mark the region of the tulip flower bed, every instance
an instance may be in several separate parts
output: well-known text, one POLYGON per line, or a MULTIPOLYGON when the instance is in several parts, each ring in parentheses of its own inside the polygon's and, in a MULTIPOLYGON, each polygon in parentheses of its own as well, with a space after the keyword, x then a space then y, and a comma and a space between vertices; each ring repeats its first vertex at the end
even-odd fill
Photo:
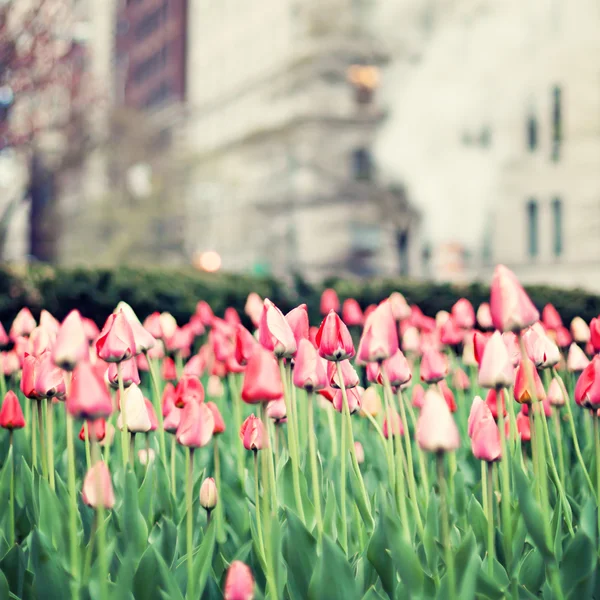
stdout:
POLYGON ((200 302, 189 322, 180 326, 169 313, 154 313, 141 322, 128 304, 120 303, 100 330, 75 309, 61 323, 44 310, 37 323, 27 308, 20 312, 6 332, 0 328, 0 394, 0 506, 0 599, 278 599, 303 600, 600 598, 599 555, 600 495, 600 320, 574 319, 567 328, 550 303, 540 315, 510 270, 499 265, 492 281, 490 301, 474 309, 465 298, 430 318, 396 292, 364 314, 356 301, 340 303, 332 289, 322 294, 320 327, 310 327, 305 304, 284 315, 270 300, 251 294, 245 308, 254 330, 245 329, 234 309, 217 318, 206 302, 200 302))

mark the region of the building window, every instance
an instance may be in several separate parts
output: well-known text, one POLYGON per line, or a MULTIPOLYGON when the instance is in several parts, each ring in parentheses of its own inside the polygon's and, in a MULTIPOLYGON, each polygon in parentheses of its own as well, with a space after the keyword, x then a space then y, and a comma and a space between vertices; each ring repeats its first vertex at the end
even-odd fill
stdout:
POLYGON ((150 35, 162 25, 167 22, 168 16, 168 0, 164 0, 161 6, 160 6, 140 19, 135 28, 135 36, 137 41, 140 41, 150 35))
POLYGON ((377 256, 382 247, 381 228, 378 224, 370 224, 362 222, 352 222, 350 225, 350 252, 348 257, 349 261, 348 266, 353 273, 360 276, 371 276, 377 273, 377 256))
POLYGON ((168 48, 165 44, 161 49, 153 54, 148 58, 133 68, 132 77, 138 83, 140 83, 151 77, 162 68, 166 66, 168 58, 168 48))
POLYGON ((538 142, 538 125, 536 117, 532 114, 530 114, 527 120, 526 134, 527 136, 527 147, 530 152, 534 152, 537 148, 538 142))
POLYGON ((171 95, 171 89, 169 83, 164 81, 159 85, 152 89, 148 95, 144 103, 145 107, 149 108, 157 106, 165 102, 171 95))
POLYGON ((553 253, 555 257, 561 256, 563 251, 563 226, 562 222, 563 212, 562 200, 557 197, 552 200, 553 239, 553 253))
POLYGON ((527 204, 526 208, 527 212, 528 240, 528 254, 530 258, 535 258, 538 254, 538 249, 539 245, 538 240, 538 204, 536 200, 532 199, 527 204))
POLYGON ((358 148, 352 152, 352 162, 353 176, 355 180, 371 180, 373 173, 373 163, 371 154, 369 150, 365 148, 358 148))
POLYGON ((562 91, 560 86, 554 86, 552 93, 552 146, 551 157, 553 161, 557 162, 560 158, 560 152, 563 136, 562 127, 562 91))
POLYGON ((397 246, 399 255, 400 271, 400 276, 407 276, 409 273, 409 261, 408 246, 409 234, 407 230, 405 230, 397 233, 397 246))

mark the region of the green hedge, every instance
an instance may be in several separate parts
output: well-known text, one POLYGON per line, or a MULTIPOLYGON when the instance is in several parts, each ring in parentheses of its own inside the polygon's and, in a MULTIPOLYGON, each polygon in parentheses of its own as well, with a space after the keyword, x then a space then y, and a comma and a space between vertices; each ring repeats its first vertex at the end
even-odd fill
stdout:
MULTIPOLYGON (((156 310, 168 310, 181 322, 185 322, 193 312, 199 299, 206 300, 220 316, 227 306, 234 306, 242 316, 247 295, 251 291, 270 298, 285 312, 300 302, 308 303, 312 323, 318 323, 320 294, 325 287, 331 286, 337 290, 341 298, 354 297, 365 307, 382 299, 394 291, 401 291, 410 303, 417 303, 426 314, 433 315, 440 309, 449 309, 459 297, 468 297, 475 306, 489 298, 489 288, 478 283, 462 286, 405 280, 401 279, 360 281, 330 279, 323 285, 315 286, 297 278, 290 284, 271 278, 228 274, 210 275, 191 270, 163 270, 130 268, 110 269, 67 269, 37 266, 26 269, 0 268, 0 319, 6 327, 22 306, 29 306, 36 316, 43 307, 59 318, 64 317, 74 307, 101 324, 119 300, 125 300, 143 317, 156 310)), ((600 313, 600 297, 580 290, 564 290, 547 287, 535 286, 527 288, 533 300, 540 308, 547 302, 553 302, 567 324, 577 314, 588 320, 600 313)))

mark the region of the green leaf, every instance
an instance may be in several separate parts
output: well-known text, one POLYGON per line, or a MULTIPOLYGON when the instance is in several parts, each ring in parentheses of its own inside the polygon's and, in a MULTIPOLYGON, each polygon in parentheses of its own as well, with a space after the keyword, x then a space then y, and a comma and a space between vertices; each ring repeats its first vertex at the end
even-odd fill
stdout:
POLYGON ((568 594, 579 583, 583 581, 592 573, 596 566, 598 559, 593 542, 583 531, 579 530, 569 544, 564 554, 563 560, 560 569, 561 579, 563 590, 568 594))
POLYGON ((146 522, 139 510, 137 482, 134 472, 128 468, 125 477, 124 500, 123 504, 121 524, 124 529, 122 539, 122 551, 125 552, 130 546, 134 551, 136 557, 141 557, 147 547, 148 533, 146 522))
POLYGON ((362 600, 385 600, 383 596, 374 588, 376 587, 370 587, 362 598, 362 600))
POLYGON ((542 509, 532 494, 531 485, 521 468, 520 464, 517 460, 513 460, 513 465, 514 479, 520 507, 528 532, 536 546, 546 559, 552 559, 553 555, 545 536, 543 521, 544 518, 542 509))
POLYGON ((457 585, 461 592, 460 597, 474 597, 478 569, 481 562, 477 553, 477 546, 474 534, 471 529, 465 536, 455 554, 455 568, 457 585), (472 561, 475 556, 477 561, 472 561))
POLYGON ((0 598, 9 598, 9 585, 7 580, 6 577, 2 571, 0 571, 0 598))
POLYGON ((337 504, 334 485, 331 480, 327 493, 327 496, 324 514, 324 531, 331 539, 336 540, 337 538, 337 529, 336 525, 337 513, 337 504))
POLYGON ((40 532, 34 529, 30 538, 30 544, 31 552, 30 557, 35 575, 34 586, 34 592, 38 597, 47 600, 62 600, 70 596, 70 577, 60 563, 60 559, 56 552, 52 549, 50 544, 46 537, 40 532))
POLYGON ((379 518, 376 523, 375 529, 373 533, 367 549, 367 557, 377 572, 381 580, 383 588, 390 598, 393 598, 396 585, 396 579, 394 565, 390 554, 387 549, 388 548, 386 532, 383 518, 379 518))
POLYGON ((20 546, 14 545, 0 561, 0 572, 4 573, 7 579, 9 585, 10 591, 19 597, 23 597, 24 581, 27 562, 24 552, 20 546))
POLYGON ((196 575, 196 582, 194 588, 196 595, 201 595, 204 589, 211 568, 215 544, 216 532, 216 520, 213 519, 207 529, 203 540, 193 562, 193 568, 196 575))
POLYGON ((117 575, 116 586, 117 592, 115 596, 116 600, 129 600, 132 598, 133 588, 133 583, 135 572, 135 565, 136 561, 132 551, 128 551, 122 561, 117 575))
POLYGON ((309 588, 308 600, 358 600, 360 596, 356 585, 353 571, 342 550, 326 536, 323 539, 323 548, 321 558, 313 575, 309 588))
POLYGON ((167 566, 171 567, 175 559, 177 547, 177 529, 174 523, 166 517, 163 517, 160 522, 155 525, 152 530, 149 537, 149 542, 156 546, 157 550, 161 555, 167 566))
POLYGON ((432 492, 429 497, 429 503, 427 509, 424 540, 423 539, 427 563, 431 573, 434 573, 437 567, 438 557, 438 550, 436 540, 439 534, 439 503, 436 494, 432 492))
POLYGON ((465 514, 467 506, 467 496, 464 478, 462 471, 457 471, 454 476, 454 499, 455 507, 456 511, 459 516, 463 516, 465 514))
POLYGON ((316 540, 304 526, 294 512, 287 510, 287 528, 282 543, 283 556, 288 566, 288 579, 287 584, 293 591, 293 597, 301 600, 307 597, 311 578, 317 558, 316 549, 316 540))
POLYGON ((597 510, 597 505, 593 498, 588 498, 581 511, 580 518, 580 526, 582 531, 586 533, 589 538, 594 542, 597 538, 598 531, 597 510))
POLYGON ((525 558, 519 570, 519 580, 522 585, 534 594, 538 593, 546 577, 544 560, 541 554, 537 549, 533 549, 525 558))
POLYGON ((353 499, 357 506, 363 520, 369 533, 373 530, 374 524, 373 518, 371 514, 371 508, 368 502, 368 498, 364 498, 360 492, 360 483, 359 479, 361 475, 355 471, 355 470, 351 460, 349 471, 351 485, 353 492, 353 499))
POLYGON ((468 515, 468 519, 476 538, 482 547, 486 547, 487 533, 487 520, 482 507, 478 500, 473 495, 469 503, 468 515))
POLYGON ((519 516, 513 535, 513 541, 512 545, 513 553, 513 558, 510 573, 514 573, 523 557, 523 556, 527 534, 527 529, 523 519, 519 516))

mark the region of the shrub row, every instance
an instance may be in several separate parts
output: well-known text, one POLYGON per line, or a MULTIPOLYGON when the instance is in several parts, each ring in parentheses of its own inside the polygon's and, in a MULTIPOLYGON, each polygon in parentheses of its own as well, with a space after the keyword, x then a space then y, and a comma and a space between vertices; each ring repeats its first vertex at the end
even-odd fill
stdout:
MULTIPOLYGON (((476 308, 480 303, 489 299, 489 288, 479 283, 460 286, 398 279, 360 281, 337 279, 331 279, 320 285, 310 284, 298 277, 290 284, 273 278, 221 273, 214 275, 202 273, 192 270, 164 270, 133 268, 105 269, 73 268, 69 269, 37 266, 24 269, 0 268, 0 319, 6 327, 21 307, 28 306, 36 316, 43 307, 60 319, 75 307, 101 325, 120 299, 126 301, 143 317, 156 310, 169 311, 181 322, 185 322, 193 312, 198 300, 206 300, 217 314, 222 314, 226 306, 233 306, 242 316, 246 297, 252 291, 271 299, 286 312, 301 301, 308 305, 312 323, 317 323, 319 318, 319 301, 322 290, 327 286, 336 289, 341 299, 354 296, 363 307, 377 302, 394 291, 401 291, 410 303, 417 303, 426 315, 434 315, 439 310, 448 309, 461 297, 468 297, 476 308)), ((588 320, 600 313, 600 297, 580 290, 566 290, 534 285, 527 289, 539 309, 548 302, 554 304, 567 324, 577 314, 588 320)))

